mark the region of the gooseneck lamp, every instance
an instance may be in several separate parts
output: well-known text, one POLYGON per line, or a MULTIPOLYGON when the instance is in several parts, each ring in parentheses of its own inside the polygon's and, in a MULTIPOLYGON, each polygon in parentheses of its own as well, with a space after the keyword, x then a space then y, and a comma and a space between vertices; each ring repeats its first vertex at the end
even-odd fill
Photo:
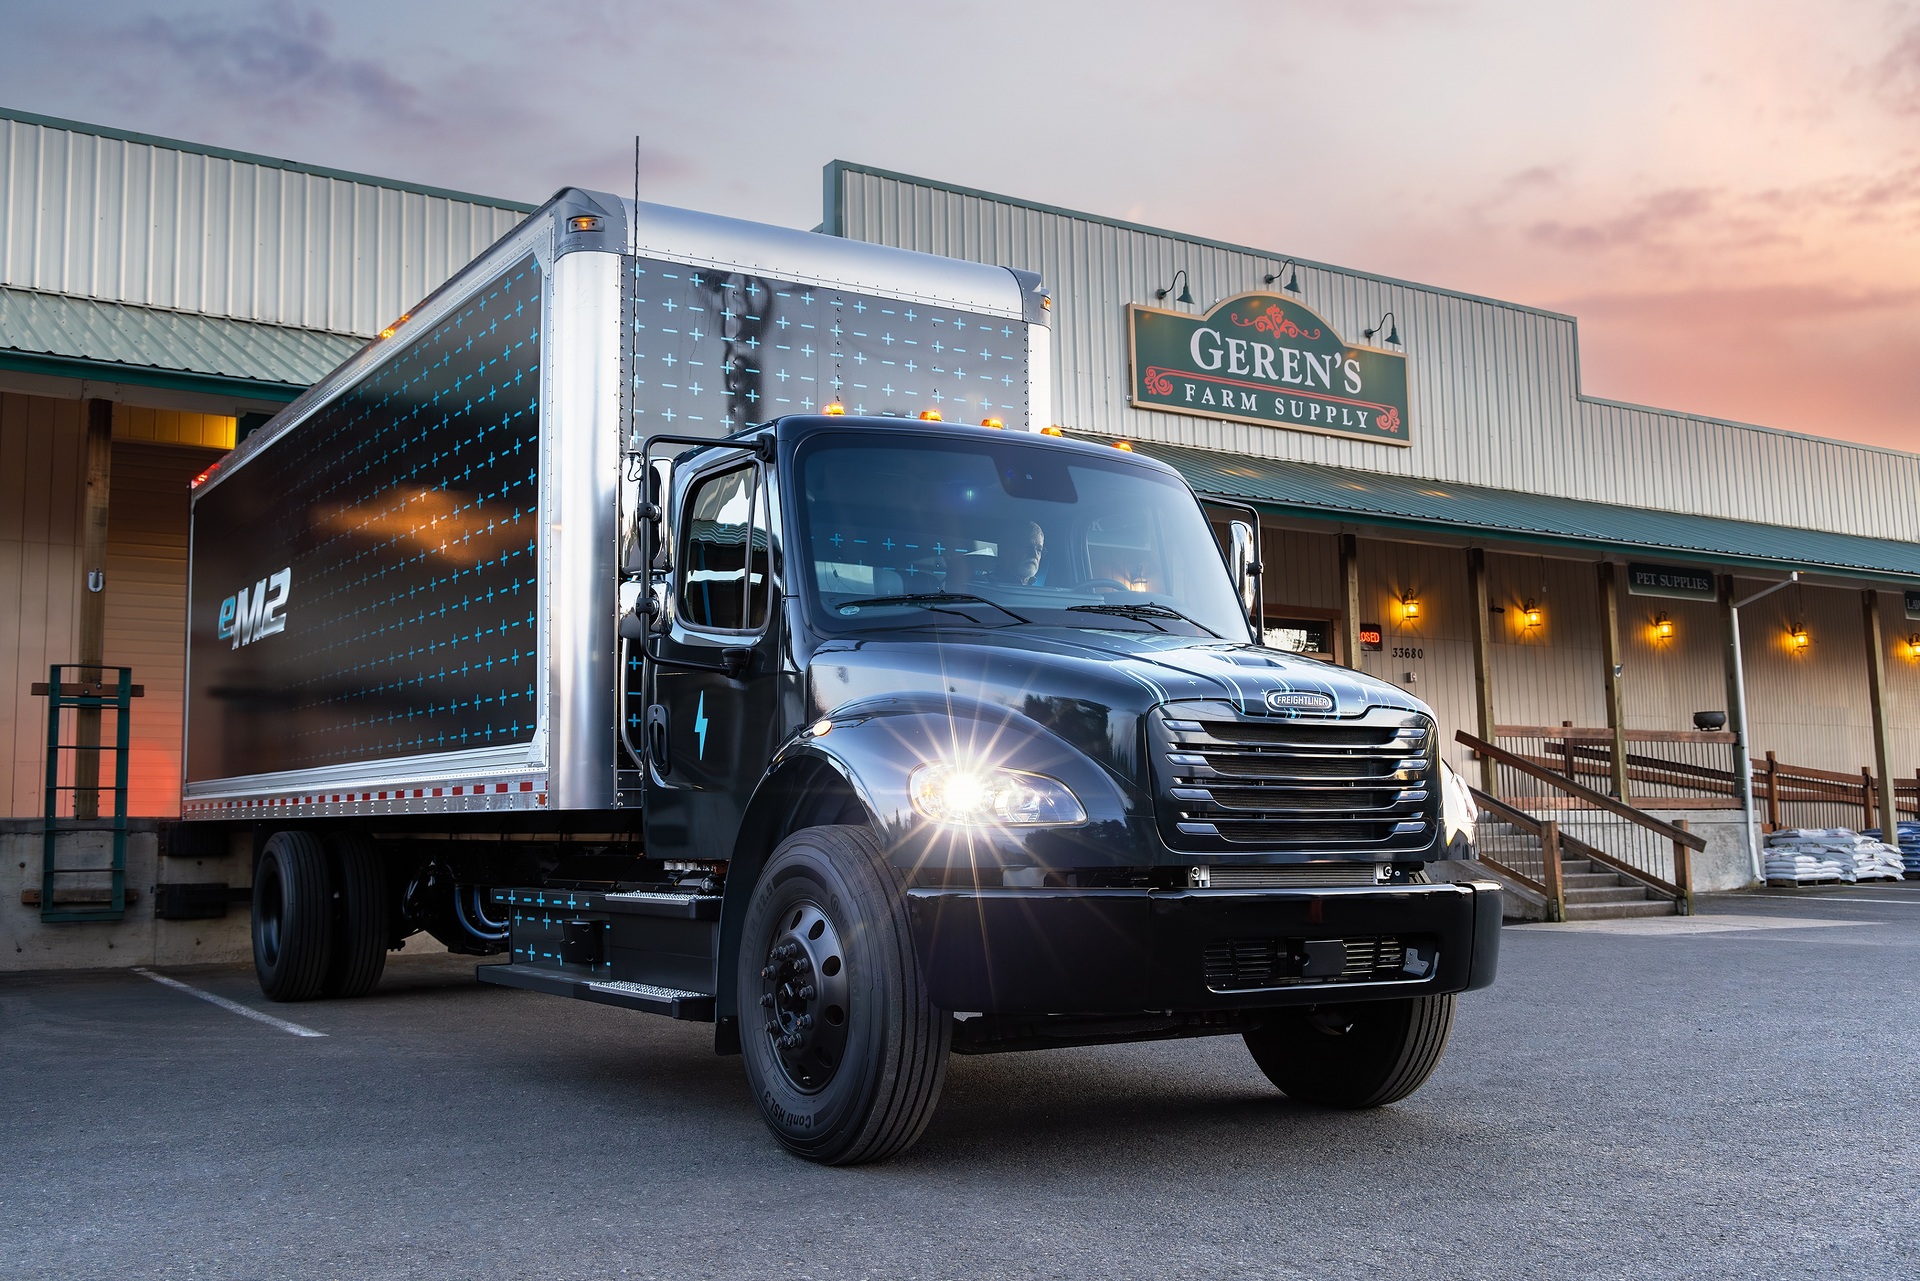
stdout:
POLYGON ((1180 284, 1179 292, 1175 301, 1180 304, 1191 305, 1194 301, 1187 285, 1188 275, 1186 269, 1178 269, 1168 286, 1157 290, 1155 296, 1157 300, 1165 300, 1172 291, 1175 284, 1180 284))

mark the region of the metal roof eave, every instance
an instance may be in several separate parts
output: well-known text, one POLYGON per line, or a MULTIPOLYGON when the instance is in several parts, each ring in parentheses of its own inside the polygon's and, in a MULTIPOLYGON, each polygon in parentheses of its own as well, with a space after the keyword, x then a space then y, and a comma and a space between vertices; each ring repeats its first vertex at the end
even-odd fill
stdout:
MULTIPOLYGON (((1564 507, 1570 513, 1602 513, 1623 519, 1655 517, 1722 533, 1708 545, 1682 540, 1659 540, 1493 519, 1474 520, 1323 501, 1297 495, 1253 492, 1254 486, 1234 484, 1203 451, 1142 443, 1135 449, 1155 455, 1174 466, 1199 493, 1249 504, 1260 511, 1359 525, 1443 534, 1468 540, 1543 545, 1601 553, 1675 557, 1720 566, 1812 574, 1910 587, 1920 583, 1920 547, 1891 540, 1772 527, 1708 516, 1627 508, 1548 495, 1517 494, 1446 484, 1458 497, 1473 499, 1480 511, 1493 513, 1518 501, 1564 507), (1776 549, 1737 550, 1741 541, 1773 535, 1786 539, 1811 533, 1825 541, 1857 546, 1863 554, 1879 548, 1901 547, 1915 567, 1909 569, 1865 558, 1845 560, 1776 549)), ((1235 456, 1235 468, 1258 468, 1275 482, 1283 482, 1284 470, 1308 465, 1235 456)), ((1385 481, 1436 485, 1444 483, 1352 472, 1355 484, 1375 493, 1385 481)), ((1312 467, 1317 478, 1336 481, 1349 474, 1341 469, 1312 467)))
POLYGON ((289 403, 307 389, 303 386, 235 377, 170 370, 76 357, 0 350, 0 370, 40 375, 204 394, 225 397, 289 403))

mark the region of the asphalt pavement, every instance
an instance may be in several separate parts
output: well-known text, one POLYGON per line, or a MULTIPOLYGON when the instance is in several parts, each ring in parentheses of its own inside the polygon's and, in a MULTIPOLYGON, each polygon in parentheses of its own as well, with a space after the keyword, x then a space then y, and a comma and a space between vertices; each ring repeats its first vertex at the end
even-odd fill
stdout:
POLYGON ((396 957, 376 993, 358 1001, 271 1005, 243 969, 165 969, 191 991, 128 971, 0 977, 0 1081, 11 1104, 0 1134, 0 1277, 1675 1277, 1916 1277, 1920 1259, 1920 883, 1712 898, 1696 918, 1507 928, 1498 986, 1464 997, 1448 1057, 1426 1088, 1399 1105, 1365 1114, 1326 1113, 1293 1104, 1267 1085, 1236 1038, 955 1059, 934 1124, 916 1148, 888 1165, 822 1169, 783 1155, 753 1113, 739 1059, 712 1056, 710 1028, 477 984, 463 959, 396 957))

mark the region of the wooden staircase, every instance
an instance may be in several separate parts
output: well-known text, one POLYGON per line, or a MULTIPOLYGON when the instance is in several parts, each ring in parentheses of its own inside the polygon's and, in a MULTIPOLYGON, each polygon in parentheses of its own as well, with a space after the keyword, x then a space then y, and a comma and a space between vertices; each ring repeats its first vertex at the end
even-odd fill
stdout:
MULTIPOLYGON (((1593 860, 1563 852, 1559 862, 1564 921, 1573 921, 1671 915, 1676 912, 1676 900, 1659 894, 1646 885, 1593 860)), ((1482 817, 1476 838, 1480 858, 1500 880, 1509 881, 1539 908, 1542 918, 1553 919, 1542 879, 1515 872, 1542 868, 1545 853, 1542 836, 1492 815, 1482 817)))

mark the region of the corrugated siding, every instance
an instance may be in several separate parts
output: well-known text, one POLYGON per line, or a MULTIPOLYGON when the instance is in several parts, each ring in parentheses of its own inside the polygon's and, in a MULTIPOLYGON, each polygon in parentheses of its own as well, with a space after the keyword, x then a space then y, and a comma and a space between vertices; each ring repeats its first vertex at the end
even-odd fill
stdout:
POLYGON ((116 441, 113 450, 107 571, 105 662, 134 668, 134 680, 144 686, 144 697, 134 703, 130 722, 129 813, 142 816, 168 816, 180 813, 182 722, 184 686, 189 481, 220 454, 215 451, 116 441))
POLYGON ((85 468, 85 431, 82 402, 0 393, 0 815, 33 817, 43 812, 45 753, 45 699, 29 694, 31 683, 47 680, 49 664, 75 660, 81 551, 80 500, 85 468))
POLYGON ((1069 426, 1139 439, 1585 500, 1885 538, 1920 539, 1920 457, 1582 398, 1578 393, 1577 332, 1571 318, 1313 265, 1301 266, 1302 299, 1352 342, 1391 309, 1408 355, 1412 446, 1403 449, 1357 440, 1132 409, 1129 405, 1125 304, 1146 303, 1183 268, 1201 305, 1258 287, 1284 258, 1134 228, 843 166, 837 196, 841 229, 848 237, 1037 271, 1055 291, 1054 328, 1058 415, 1069 426))
POLYGON ((0 117, 0 285, 367 337, 448 278, 525 216, 512 209, 0 117))

